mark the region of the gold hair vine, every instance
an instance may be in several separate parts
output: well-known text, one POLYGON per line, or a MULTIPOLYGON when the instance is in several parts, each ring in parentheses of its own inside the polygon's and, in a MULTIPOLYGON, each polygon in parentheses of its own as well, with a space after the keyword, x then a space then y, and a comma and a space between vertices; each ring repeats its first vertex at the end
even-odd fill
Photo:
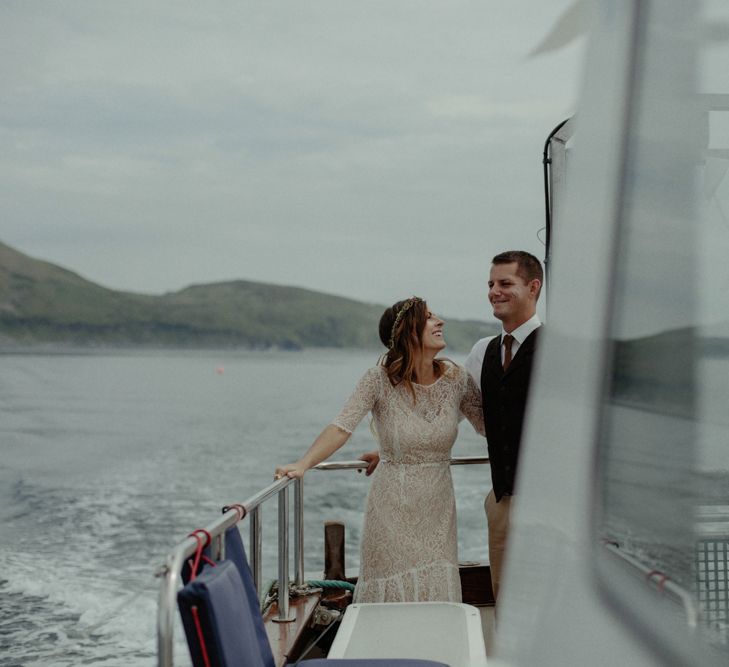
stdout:
POLYGON ((388 349, 393 349, 395 340, 395 334, 397 327, 405 313, 416 303, 422 302, 422 299, 418 297, 410 297, 405 303, 399 311, 392 326, 391 335, 389 340, 388 349))

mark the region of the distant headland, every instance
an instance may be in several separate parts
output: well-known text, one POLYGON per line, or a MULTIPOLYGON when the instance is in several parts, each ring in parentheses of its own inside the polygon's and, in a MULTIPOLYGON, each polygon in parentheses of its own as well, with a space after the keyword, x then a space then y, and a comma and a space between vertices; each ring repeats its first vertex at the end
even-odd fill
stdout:
MULTIPOLYGON (((193 348, 300 349, 318 347, 377 349, 382 347, 377 335, 377 324, 385 307, 305 289, 242 280, 189 286, 179 291, 153 296, 107 289, 85 279, 73 272, 48 262, 32 258, 0 242, 0 342, 3 346, 57 344, 85 347, 126 346, 193 348)), ((466 353, 477 339, 499 332, 495 323, 448 319, 446 332, 449 349, 466 353)))

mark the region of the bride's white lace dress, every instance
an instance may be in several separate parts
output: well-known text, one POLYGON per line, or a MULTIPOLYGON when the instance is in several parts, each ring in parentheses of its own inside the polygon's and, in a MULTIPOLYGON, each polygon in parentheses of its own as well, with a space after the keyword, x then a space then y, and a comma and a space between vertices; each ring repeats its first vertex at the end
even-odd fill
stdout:
POLYGON ((416 401, 403 385, 392 387, 382 366, 369 369, 360 380, 354 392, 333 424, 351 433, 367 413, 371 411, 379 440, 381 460, 373 476, 367 502, 361 546, 361 564, 359 580, 354 595, 354 602, 413 601, 462 601, 457 556, 456 512, 449 461, 461 414, 469 420, 480 434, 484 433, 480 391, 472 378, 462 367, 447 362, 447 371, 432 385, 414 385, 416 401))

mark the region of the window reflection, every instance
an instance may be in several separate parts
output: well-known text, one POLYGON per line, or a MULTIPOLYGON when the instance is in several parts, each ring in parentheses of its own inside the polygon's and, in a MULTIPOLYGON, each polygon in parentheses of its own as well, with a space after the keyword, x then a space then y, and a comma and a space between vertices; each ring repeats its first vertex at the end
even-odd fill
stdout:
POLYGON ((667 581, 676 589, 676 616, 684 614, 690 626, 692 603, 698 613, 698 631, 705 643, 729 656, 729 260, 729 87, 726 74, 729 61, 729 7, 724 0, 703 2, 697 31, 700 41, 696 62, 683 62, 684 72, 669 71, 661 61, 674 40, 687 39, 687 31, 676 29, 682 21, 668 21, 648 29, 643 65, 638 82, 641 98, 629 139, 611 337, 613 344, 599 458, 600 496, 599 537, 642 571, 662 595, 667 581), (680 90, 681 80, 695 80, 698 71, 698 91, 680 90), (685 104, 690 95, 697 103, 685 104))

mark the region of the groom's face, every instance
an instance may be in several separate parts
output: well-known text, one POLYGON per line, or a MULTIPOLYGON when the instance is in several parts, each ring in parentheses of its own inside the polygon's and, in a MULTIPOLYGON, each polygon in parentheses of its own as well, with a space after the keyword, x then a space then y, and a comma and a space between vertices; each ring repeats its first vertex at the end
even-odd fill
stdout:
MULTIPOLYGON (((493 308, 493 315, 507 326, 515 328, 530 318, 534 313, 538 288, 523 279, 518 273, 518 264, 515 262, 507 264, 495 264, 491 267, 489 283, 489 300, 493 308)), ((530 281, 535 284, 540 281, 530 281)))

